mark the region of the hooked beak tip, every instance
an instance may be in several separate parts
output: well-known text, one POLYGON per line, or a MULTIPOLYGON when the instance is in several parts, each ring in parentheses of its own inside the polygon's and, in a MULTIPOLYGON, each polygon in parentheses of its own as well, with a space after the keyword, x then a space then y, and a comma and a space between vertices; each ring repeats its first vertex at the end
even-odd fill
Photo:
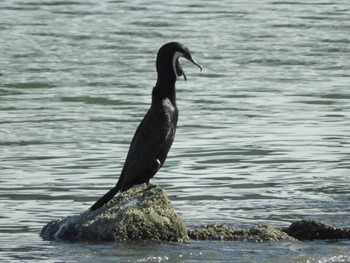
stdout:
POLYGON ((201 65, 199 65, 192 57, 190 61, 195 65, 200 68, 200 71, 202 71, 202 69, 203 69, 201 65))

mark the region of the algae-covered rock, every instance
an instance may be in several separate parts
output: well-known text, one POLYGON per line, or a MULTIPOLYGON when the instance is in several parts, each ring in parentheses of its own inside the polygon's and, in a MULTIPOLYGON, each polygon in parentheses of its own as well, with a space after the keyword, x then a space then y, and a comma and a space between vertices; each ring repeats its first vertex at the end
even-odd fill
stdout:
POLYGON ((229 228, 225 225, 221 224, 218 225, 212 224, 211 225, 207 225, 201 228, 192 229, 188 230, 188 235, 191 239, 198 240, 207 240, 244 241, 251 241, 255 242, 270 241, 291 240, 295 240, 294 238, 289 236, 284 232, 279 229, 272 226, 264 225, 258 225, 254 226, 244 229, 239 229, 229 228))
POLYGON ((275 226, 263 225, 258 225, 256 226, 250 227, 243 230, 244 236, 248 236, 247 240, 252 240, 260 242, 265 241, 274 241, 291 240, 295 240, 294 238, 288 235, 279 228, 273 227, 275 226))
POLYGON ((230 228, 222 224, 212 224, 187 230, 180 217, 176 214, 166 193, 160 186, 154 186, 149 188, 141 187, 135 187, 117 196, 109 203, 103 207, 93 212, 88 211, 53 221, 44 226, 40 234, 44 240, 96 241, 94 242, 107 241, 111 242, 120 241, 134 241, 143 240, 166 241, 182 241, 188 238, 195 240, 249 241, 257 242, 268 241, 297 240, 332 239, 350 239, 350 228, 336 228, 326 224, 318 220, 303 220, 294 222, 287 228, 282 229, 267 225, 259 225, 253 226, 243 229, 230 228))
POLYGON ((253 226, 243 229, 228 228, 226 225, 220 224, 216 225, 216 224, 207 225, 203 227, 191 229, 188 230, 188 235, 190 239, 197 240, 215 240, 232 241, 230 240, 239 241, 251 241, 255 242, 270 241, 299 240, 311 240, 320 239, 324 240, 337 239, 350 239, 350 228, 336 228, 326 224, 319 220, 301 220, 293 223, 287 228, 282 229, 268 225, 259 225, 253 226))
POLYGON ((97 210, 92 212, 88 211, 75 215, 53 221, 44 226, 41 232, 42 238, 48 240, 92 241, 121 241, 144 240, 167 241, 182 241, 187 238, 187 231, 181 219, 175 212, 172 205, 165 192, 160 186, 153 186, 149 188, 141 187, 135 187, 115 197, 112 202, 97 210))
POLYGON ((287 228, 283 230, 289 235, 299 240, 308 240, 323 239, 321 240, 330 239, 350 239, 350 228, 336 228, 332 226, 326 224, 319 220, 301 220, 293 223, 287 228))

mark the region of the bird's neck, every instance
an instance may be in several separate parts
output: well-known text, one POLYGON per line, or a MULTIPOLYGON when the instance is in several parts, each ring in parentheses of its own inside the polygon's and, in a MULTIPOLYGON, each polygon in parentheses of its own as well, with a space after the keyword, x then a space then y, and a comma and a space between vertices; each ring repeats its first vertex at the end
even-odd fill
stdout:
POLYGON ((166 98, 169 99, 173 106, 176 106, 176 98, 175 83, 174 83, 171 85, 168 84, 167 86, 159 85, 158 82, 154 88, 153 87, 152 98, 152 102, 155 103, 161 101, 166 98))
POLYGON ((174 76, 169 76, 168 78, 164 78, 164 74, 162 78, 158 77, 157 82, 154 88, 153 87, 152 98, 153 101, 157 100, 161 100, 165 98, 168 98, 175 107, 176 105, 176 94, 175 87, 176 77, 174 76))

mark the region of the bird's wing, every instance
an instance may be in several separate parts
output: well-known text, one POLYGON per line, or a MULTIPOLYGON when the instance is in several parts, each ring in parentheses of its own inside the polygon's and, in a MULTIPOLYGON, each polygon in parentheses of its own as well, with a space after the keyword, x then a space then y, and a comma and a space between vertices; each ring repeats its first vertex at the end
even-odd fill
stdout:
MULTIPOLYGON (((157 172, 151 170, 154 163, 158 156, 158 154, 168 142, 168 133, 167 120, 165 116, 162 112, 151 107, 137 129, 130 146, 123 171, 122 177, 123 188, 128 188, 136 184, 146 182, 157 172)), ((168 151, 164 154, 166 155, 168 151)))

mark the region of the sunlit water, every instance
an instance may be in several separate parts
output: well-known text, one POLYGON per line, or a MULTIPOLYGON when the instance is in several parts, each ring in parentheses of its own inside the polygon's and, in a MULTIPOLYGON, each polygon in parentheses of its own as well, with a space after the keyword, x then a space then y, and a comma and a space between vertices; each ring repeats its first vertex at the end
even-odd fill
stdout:
POLYGON ((288 242, 259 244, 239 242, 188 242, 183 244, 163 243, 89 244, 42 241, 39 235, 41 227, 51 220, 84 210, 116 183, 134 131, 149 107, 151 90, 155 82, 155 57, 159 46, 170 41, 181 41, 189 47, 196 59, 205 69, 201 72, 189 62, 182 62, 189 81, 177 80, 177 94, 180 117, 176 138, 165 165, 152 181, 165 188, 177 211, 189 226, 211 223, 226 223, 235 228, 264 223, 285 227, 296 219, 317 218, 336 226, 349 226, 350 212, 349 200, 350 156, 350 3, 346 1, 183 1, 163 3, 159 1, 27 1, 2 0, 0 4, 0 210, 0 262, 127 262, 349 262, 349 242, 288 242))

